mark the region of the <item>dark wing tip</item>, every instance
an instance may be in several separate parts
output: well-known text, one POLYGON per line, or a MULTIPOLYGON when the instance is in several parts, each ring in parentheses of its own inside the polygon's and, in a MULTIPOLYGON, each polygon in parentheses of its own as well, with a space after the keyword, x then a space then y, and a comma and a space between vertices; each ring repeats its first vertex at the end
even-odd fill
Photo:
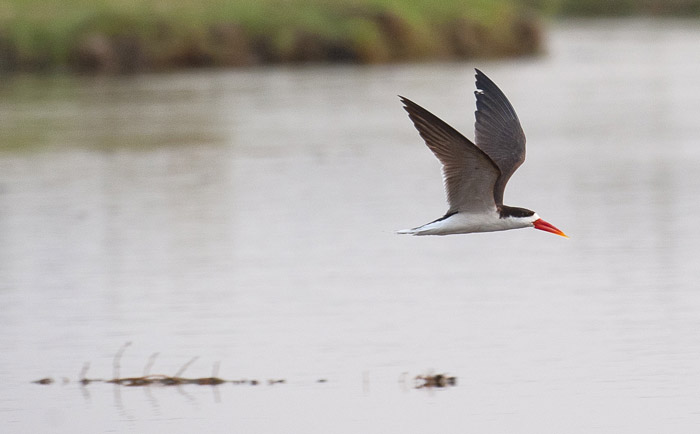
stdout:
POLYGON ((493 83, 482 71, 477 68, 475 68, 475 74, 477 89, 482 89, 479 84, 493 84, 493 83))
POLYGON ((415 104, 409 99, 403 96, 399 95, 398 96, 400 100, 404 105, 415 104))
POLYGON ((498 86, 487 76, 483 72, 478 69, 475 69, 476 73, 475 75, 476 79, 476 89, 483 92, 490 93, 497 97, 501 97, 505 98, 505 96, 498 86))
POLYGON ((517 114, 508 99, 498 86, 488 77, 484 73, 476 68, 476 88, 475 92, 477 107, 477 117, 480 113, 490 115, 503 120, 507 119, 512 122, 511 127, 521 131, 517 114))
POLYGON ((409 115, 418 114, 423 114, 428 113, 428 115, 432 115, 419 105, 407 98, 402 96, 398 96, 403 104, 404 109, 409 115))

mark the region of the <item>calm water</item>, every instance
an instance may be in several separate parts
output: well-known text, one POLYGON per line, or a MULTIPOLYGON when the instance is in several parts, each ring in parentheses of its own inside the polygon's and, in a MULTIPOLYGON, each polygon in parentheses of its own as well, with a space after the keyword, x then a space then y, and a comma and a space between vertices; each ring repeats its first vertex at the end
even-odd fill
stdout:
POLYGON ((555 25, 546 57, 516 61, 372 67, 318 67, 161 75, 126 78, 5 78, 0 86, 0 418, 4 432, 204 432, 289 433, 691 433, 700 425, 700 264, 697 251, 700 180, 700 24, 686 22, 606 21, 555 25), (396 94, 410 97, 473 137, 473 67, 477 66, 499 83, 516 107, 528 138, 528 159, 506 190, 506 203, 533 209, 572 236, 570 240, 529 229, 499 233, 429 238, 398 236, 393 231, 431 221, 446 211, 438 165, 403 112, 396 94), (150 355, 159 352, 151 373, 173 374, 192 357, 200 356, 184 376, 207 377, 218 360, 222 378, 287 379, 286 385, 128 388, 96 383, 83 388, 76 381, 83 363, 90 362, 89 378, 112 378, 112 357, 125 342, 132 342, 120 363, 123 376, 141 376, 150 355), (399 379, 433 371, 457 375, 458 387, 433 391, 412 389, 399 379), (47 387, 29 383, 48 375, 58 382, 47 387))

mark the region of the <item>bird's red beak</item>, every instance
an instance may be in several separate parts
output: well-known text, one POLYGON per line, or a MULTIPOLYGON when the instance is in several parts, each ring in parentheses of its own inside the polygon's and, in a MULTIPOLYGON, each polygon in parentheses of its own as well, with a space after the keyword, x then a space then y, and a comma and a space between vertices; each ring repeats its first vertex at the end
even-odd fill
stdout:
POLYGON ((532 223, 536 229, 538 229, 568 238, 569 238, 567 235, 553 225, 547 222, 540 218, 532 223))

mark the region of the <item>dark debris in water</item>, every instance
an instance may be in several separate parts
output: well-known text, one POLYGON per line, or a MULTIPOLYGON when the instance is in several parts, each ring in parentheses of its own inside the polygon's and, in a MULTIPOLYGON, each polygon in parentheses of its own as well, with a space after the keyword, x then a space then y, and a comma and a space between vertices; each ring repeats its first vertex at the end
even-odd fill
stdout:
POLYGON ((429 388, 443 388, 452 386, 456 386, 457 382, 457 378, 454 376, 450 376, 446 374, 437 374, 433 375, 419 375, 414 378, 414 386, 416 389, 429 388))
MULTIPOLYGON (((236 385, 250 385, 255 386, 263 383, 256 379, 246 379, 226 380, 218 376, 219 362, 214 363, 212 375, 208 377, 194 378, 183 377, 185 370, 199 358, 195 357, 186 362, 174 375, 152 374, 148 373, 159 353, 152 354, 144 369, 144 374, 140 376, 122 377, 120 373, 120 362, 122 356, 130 342, 122 346, 115 355, 113 362, 113 378, 108 380, 97 378, 87 378, 90 363, 85 363, 80 372, 78 382, 84 386, 95 382, 108 383, 124 386, 133 387, 157 385, 164 386, 177 386, 189 384, 194 385, 217 386, 227 382, 236 385)), ((36 384, 47 385, 53 384, 54 380, 50 376, 31 382, 36 384)), ((286 379, 268 379, 266 384, 273 385, 286 383, 286 379)), ((319 379, 318 382, 326 382, 326 379, 319 379)), ((69 382, 65 378, 64 383, 69 382)))
MULTIPOLYGON (((188 367, 199 358, 195 357, 186 362, 174 375, 152 374, 149 372, 159 353, 151 354, 144 368, 143 375, 121 377, 120 372, 120 359, 127 348, 132 343, 128 342, 119 349, 113 359, 113 379, 89 378, 87 376, 90 364, 86 362, 80 371, 78 382, 83 386, 98 382, 119 385, 129 387, 139 387, 155 385, 160 386, 176 386, 187 385, 218 386, 225 383, 236 385, 247 385, 256 386, 264 383, 257 379, 240 379, 229 380, 218 377, 219 362, 214 363, 211 377, 189 378, 182 376, 188 367)), ((427 389, 452 387, 457 385, 457 377, 446 374, 431 374, 420 375, 414 376, 412 387, 416 389, 427 389)), ((35 384, 46 385, 54 384, 55 380, 49 376, 31 382, 35 384)), ((270 386, 280 384, 286 384, 287 380, 283 378, 271 378, 265 382, 270 386)), ((409 373, 403 373, 399 381, 409 388, 409 373)), ((329 379, 323 378, 318 378, 315 383, 327 383, 329 379)), ((369 387, 369 379, 365 372, 365 389, 369 387)), ((64 384, 70 381, 66 378, 62 378, 64 384)))

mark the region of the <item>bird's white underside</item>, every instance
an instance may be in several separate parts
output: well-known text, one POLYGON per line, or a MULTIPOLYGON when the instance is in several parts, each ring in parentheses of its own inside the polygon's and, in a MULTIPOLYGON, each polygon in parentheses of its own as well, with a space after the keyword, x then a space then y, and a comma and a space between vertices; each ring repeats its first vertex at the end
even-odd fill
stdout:
POLYGON ((398 231, 399 234, 424 235, 438 235, 461 234, 480 232, 491 232, 530 227, 534 227, 533 222, 540 218, 536 213, 528 217, 509 217, 501 218, 495 208, 488 213, 465 213, 459 212, 447 218, 435 221, 416 228, 398 231))

